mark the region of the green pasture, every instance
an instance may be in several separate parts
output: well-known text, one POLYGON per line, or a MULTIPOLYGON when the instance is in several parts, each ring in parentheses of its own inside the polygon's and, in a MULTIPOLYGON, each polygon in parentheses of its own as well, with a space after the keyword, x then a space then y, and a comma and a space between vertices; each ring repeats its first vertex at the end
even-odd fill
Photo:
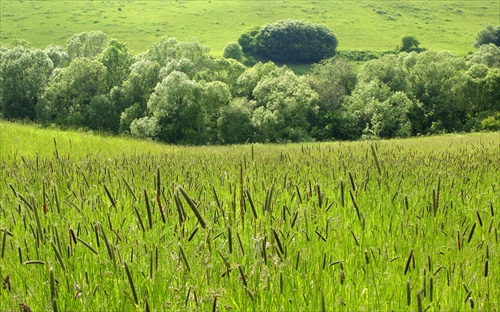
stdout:
POLYGON ((490 24, 498 25, 499 1, 250 1, 240 0, 222 1, 218 0, 196 1, 58 1, 0 0, 0 41, 8 45, 16 38, 26 39, 36 47, 43 48, 51 43, 65 46, 68 39, 74 34, 86 31, 102 30, 111 38, 116 38, 128 44, 130 49, 137 53, 143 52, 161 37, 170 36, 182 41, 195 38, 210 48, 213 56, 220 56, 227 43, 237 40, 240 34, 252 26, 265 24, 288 18, 297 19, 325 24, 332 29, 339 41, 339 50, 386 51, 396 49, 404 35, 414 35, 425 49, 450 50, 462 56, 474 50, 473 43, 479 30, 490 24))
POLYGON ((136 140, 54 130, 0 122, 0 280, 0 310, 67 311, 264 311, 474 311, 495 311, 500 305, 499 205, 500 137, 499 133, 459 134, 402 140, 266 145, 175 147, 136 140))

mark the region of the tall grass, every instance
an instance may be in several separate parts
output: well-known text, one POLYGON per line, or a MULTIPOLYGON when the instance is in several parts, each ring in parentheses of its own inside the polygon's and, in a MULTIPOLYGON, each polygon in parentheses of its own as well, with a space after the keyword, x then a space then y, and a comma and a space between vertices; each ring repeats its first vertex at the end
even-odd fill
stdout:
POLYGON ((497 133, 447 136, 371 142, 352 142, 183 148, 123 139, 39 129, 1 122, 0 239, 1 249, 0 276, 4 286, 0 291, 0 310, 30 309, 85 310, 323 310, 466 310, 470 309, 493 310, 499 306, 500 284, 497 211, 500 204, 498 184, 500 137, 497 133), (57 143, 59 158, 54 152, 54 137, 57 143))

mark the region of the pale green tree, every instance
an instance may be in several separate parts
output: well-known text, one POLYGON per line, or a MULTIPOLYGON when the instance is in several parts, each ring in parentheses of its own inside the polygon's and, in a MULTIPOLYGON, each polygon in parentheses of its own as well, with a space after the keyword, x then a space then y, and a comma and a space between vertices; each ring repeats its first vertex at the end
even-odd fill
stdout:
POLYGON ((148 100, 159 80, 160 67, 158 63, 150 61, 141 60, 134 63, 131 67, 131 71, 127 79, 123 82, 121 87, 116 87, 111 90, 110 95, 113 104, 121 111, 119 131, 121 133, 125 133, 130 131, 130 125, 132 120, 140 118, 145 116, 148 100))
POLYGON ((128 50, 127 46, 119 41, 115 39, 111 39, 108 44, 106 48, 102 53, 97 56, 97 60, 103 64, 107 68, 106 75, 106 83, 109 89, 115 86, 120 86, 122 83, 128 76, 130 72, 130 68, 134 61, 134 56, 128 50))
POLYGON ((161 68, 165 67, 170 60, 179 60, 183 58, 190 60, 199 71, 203 69, 210 63, 209 48, 204 46, 198 41, 194 39, 190 41, 182 42, 177 41, 175 38, 163 37, 143 54, 139 56, 145 60, 157 62, 161 68))
POLYGON ((253 66, 254 67, 249 68, 238 77, 236 85, 236 94, 241 97, 245 97, 249 99, 253 99, 253 92, 258 83, 265 77, 278 77, 280 74, 279 67, 275 64, 271 62, 263 63, 260 62, 253 66))
POLYGON ((227 59, 233 59, 239 62, 243 63, 245 58, 244 59, 244 54, 242 50, 242 48, 239 43, 235 42, 231 42, 226 45, 226 46, 223 51, 223 57, 227 59))
POLYGON ((344 107, 343 108, 345 98, 351 94, 355 87, 357 82, 357 73, 353 64, 342 58, 331 58, 314 65, 310 73, 306 77, 307 82, 312 89, 318 93, 319 97, 318 105, 319 109, 315 119, 311 121, 311 128, 310 135, 317 140, 346 139, 351 138, 345 130, 350 127, 350 120, 345 118, 344 107))
POLYGON ((82 33, 73 35, 67 42, 67 52, 71 60, 79 57, 83 57, 87 58, 92 59, 104 51, 107 45, 107 37, 105 33, 101 31, 95 31, 91 32, 82 32, 82 33))
POLYGON ((239 78, 245 71, 246 67, 242 64, 233 59, 217 58, 211 62, 206 70, 198 72, 195 76, 195 80, 208 82, 215 81, 219 81, 225 83, 229 87, 234 95, 237 91, 237 82, 239 78))
POLYGON ((70 61, 70 60, 69 56, 67 52, 63 47, 56 45, 50 44, 44 49, 44 53, 50 58, 53 64, 54 68, 63 68, 69 65, 70 61))
POLYGON ((220 111, 222 107, 228 106, 232 98, 229 88, 226 84, 220 81, 209 82, 201 84, 201 95, 199 100, 201 113, 200 112, 198 123, 204 128, 199 128, 201 132, 200 135, 205 136, 204 141, 208 143, 213 143, 217 141, 218 130, 217 127, 218 126, 217 122, 220 116, 220 111))
POLYGON ((301 141, 309 139, 308 132, 310 125, 309 121, 318 112, 318 94, 310 88, 304 80, 297 76, 290 70, 286 68, 281 68, 277 76, 268 76, 259 81, 253 92, 257 106, 252 115, 252 124, 255 129, 255 139, 258 141, 301 141))
POLYGON ((354 116, 357 120, 357 127, 352 129, 359 136, 362 134, 370 138, 406 137, 412 135, 412 126, 408 115, 413 106, 417 105, 408 98, 404 92, 400 91, 392 91, 389 86, 377 80, 366 83, 362 83, 354 90, 353 94, 346 99, 347 114, 354 116))
MULTIPOLYGON (((147 104, 147 115, 143 121, 147 120, 150 125, 156 121, 155 129, 157 129, 154 139, 158 139, 165 142, 190 144, 201 143, 198 136, 203 125, 199 124, 201 111, 199 104, 200 87, 183 73, 175 71, 158 83, 147 104), (150 120, 146 118, 154 118, 150 120)), ((137 134, 132 126, 131 129, 132 134, 137 134)))
POLYGON ((159 79, 161 80, 166 77, 171 73, 174 71, 182 72, 188 76, 191 80, 194 77, 197 72, 197 70, 193 62, 188 59, 184 58, 179 58, 181 59, 173 59, 168 62, 163 68, 161 68, 159 75, 159 79))
POLYGON ((391 54, 386 55, 381 58, 368 61, 364 63, 359 72, 358 77, 360 83, 368 83, 371 81, 376 80, 388 86, 393 91, 406 91, 408 87, 408 74, 404 66, 404 60, 408 53, 401 53, 397 55, 391 54))
POLYGON ((450 52, 429 50, 419 54, 413 52, 405 55, 403 62, 404 66, 404 70, 408 72, 407 79, 408 86, 406 92, 410 97, 414 97, 418 102, 422 103, 423 117, 422 123, 426 125, 427 130, 432 132, 441 131, 460 131, 463 124, 466 120, 466 115, 467 107, 460 95, 459 88, 461 87, 462 73, 466 68, 466 61, 462 58, 450 52))
POLYGON ((474 53, 467 58, 469 63, 483 64, 489 67, 495 67, 500 68, 500 47, 493 44, 486 44, 480 46, 474 53))
POLYGON ((0 112, 4 118, 15 119, 35 119, 35 108, 44 90, 53 69, 53 62, 43 51, 30 49, 23 47, 16 47, 2 53, 0 60, 0 112))

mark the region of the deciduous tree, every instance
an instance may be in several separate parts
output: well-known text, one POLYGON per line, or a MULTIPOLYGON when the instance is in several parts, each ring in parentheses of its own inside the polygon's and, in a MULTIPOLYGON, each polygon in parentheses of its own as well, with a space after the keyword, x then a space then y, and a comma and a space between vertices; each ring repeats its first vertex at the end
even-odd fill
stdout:
POLYGON ((82 32, 82 33, 73 35, 67 42, 67 51, 70 58, 72 60, 79 57, 83 57, 87 58, 92 59, 105 50, 107 43, 107 38, 105 33, 101 31, 94 31, 92 32, 82 32))
POLYGON ((4 118, 15 119, 35 119, 35 108, 43 92, 53 68, 53 63, 49 57, 43 51, 31 49, 20 46, 10 50, 7 50, 1 54, 0 63, 0 110, 4 118))

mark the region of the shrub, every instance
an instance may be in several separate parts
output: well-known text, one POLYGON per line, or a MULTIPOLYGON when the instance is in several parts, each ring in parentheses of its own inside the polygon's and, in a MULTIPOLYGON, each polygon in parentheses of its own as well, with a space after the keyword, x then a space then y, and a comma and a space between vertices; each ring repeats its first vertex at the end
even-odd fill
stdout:
POLYGON ((500 46, 500 26, 495 27, 491 25, 490 25, 478 32, 476 39, 475 46, 475 47, 479 47, 485 44, 493 43, 497 46, 500 46))
POLYGON ((335 51, 338 44, 337 39, 331 30, 323 25, 310 23, 302 21, 288 19, 265 25, 262 29, 254 28, 239 37, 239 42, 242 47, 244 52, 254 54, 255 56, 265 58, 272 61, 294 63, 313 63, 335 55, 335 51))

